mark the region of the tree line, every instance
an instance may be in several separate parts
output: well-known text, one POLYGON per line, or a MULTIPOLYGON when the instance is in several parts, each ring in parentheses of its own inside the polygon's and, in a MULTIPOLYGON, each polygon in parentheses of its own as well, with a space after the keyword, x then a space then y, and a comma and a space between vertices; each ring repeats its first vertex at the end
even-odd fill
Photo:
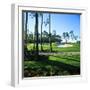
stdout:
POLYGON ((25 18, 25 20, 23 20, 23 25, 22 26, 24 33, 24 37, 25 45, 28 43, 33 43, 34 44, 34 48, 36 51, 36 55, 38 55, 39 49, 38 45, 40 44, 41 48, 41 52, 43 49, 43 43, 48 43, 50 48, 50 51, 52 51, 52 43, 56 43, 55 42, 61 43, 62 39, 62 37, 65 41, 67 43, 70 38, 73 40, 77 40, 78 36, 75 35, 73 30, 72 30, 69 32, 63 32, 62 36, 61 36, 58 34, 57 34, 56 30, 53 30, 51 33, 51 21, 52 23, 51 18, 51 13, 48 13, 48 18, 47 16, 45 21, 44 18, 44 13, 40 12, 34 12, 24 11, 23 14, 23 18, 25 18), (28 20, 30 16, 35 22, 34 27, 34 32, 30 31, 29 31, 27 27, 28 27, 28 20), (48 33, 47 30, 43 30, 43 26, 47 27, 48 25, 48 33), (39 25, 39 21, 40 23, 40 33, 38 29, 39 25), (42 19, 39 19, 40 18, 42 19))

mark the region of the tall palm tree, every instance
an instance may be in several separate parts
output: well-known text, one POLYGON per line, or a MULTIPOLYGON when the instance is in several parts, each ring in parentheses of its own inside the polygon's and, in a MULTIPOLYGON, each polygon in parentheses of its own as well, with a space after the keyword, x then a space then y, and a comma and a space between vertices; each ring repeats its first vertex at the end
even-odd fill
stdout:
POLYGON ((27 31, 29 30, 27 30, 28 18, 28 12, 26 12, 26 17, 25 28, 25 42, 27 45, 27 37, 28 39, 27 35, 27 31))
POLYGON ((35 34, 36 32, 35 36, 36 46, 36 55, 38 59, 39 50, 38 47, 38 40, 39 42, 38 33, 38 13, 36 11, 35 16, 35 34))
POLYGON ((52 47, 51 36, 51 14, 49 12, 49 41, 50 47, 50 51, 52 51, 52 47))
POLYGON ((41 52, 43 50, 42 43, 42 32, 43 20, 43 14, 41 14, 41 43, 40 41, 41 45, 41 52))

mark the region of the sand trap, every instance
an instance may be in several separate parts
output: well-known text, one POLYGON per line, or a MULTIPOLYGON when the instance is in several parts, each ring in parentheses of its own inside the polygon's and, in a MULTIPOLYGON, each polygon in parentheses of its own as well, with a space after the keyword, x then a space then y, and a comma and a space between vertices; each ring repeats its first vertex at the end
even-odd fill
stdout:
POLYGON ((72 47, 74 45, 69 44, 66 44, 57 46, 58 47, 72 47))

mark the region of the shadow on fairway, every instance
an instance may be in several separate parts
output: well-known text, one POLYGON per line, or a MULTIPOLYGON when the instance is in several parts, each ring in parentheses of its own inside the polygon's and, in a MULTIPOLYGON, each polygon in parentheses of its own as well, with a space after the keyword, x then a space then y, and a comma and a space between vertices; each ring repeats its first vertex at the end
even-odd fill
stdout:
POLYGON ((47 63, 48 65, 57 66, 58 68, 62 68, 62 69, 67 71, 71 73, 72 74, 76 74, 74 73, 80 74, 80 67, 78 67, 68 64, 63 63, 59 61, 57 61, 49 60, 49 56, 46 56, 42 55, 44 56, 39 56, 38 62, 47 63))
MULTIPOLYGON (((33 61, 37 62, 42 65, 41 67, 37 68, 36 69, 37 64, 36 63, 33 67, 33 70, 32 67, 30 68, 23 69, 28 71, 28 73, 23 76, 28 77, 38 76, 36 75, 41 76, 50 76, 65 75, 79 75, 80 73, 80 67, 75 66, 68 64, 62 63, 64 62, 57 61, 49 60, 49 55, 39 55, 38 58, 36 56, 34 52, 33 54, 28 51, 25 56, 26 60, 25 58, 24 60, 28 61, 26 62, 33 61), (46 73, 44 72, 48 73, 44 75, 43 73, 46 73), (51 72, 54 72, 52 75, 51 72), (46 68, 47 66, 48 68, 49 69, 46 68), (33 75, 32 73, 33 71, 33 75), (59 73, 60 71, 60 75, 59 73)), ((69 60, 71 59, 68 58, 62 57, 69 60)), ((74 60, 73 58, 72 60, 74 60)))

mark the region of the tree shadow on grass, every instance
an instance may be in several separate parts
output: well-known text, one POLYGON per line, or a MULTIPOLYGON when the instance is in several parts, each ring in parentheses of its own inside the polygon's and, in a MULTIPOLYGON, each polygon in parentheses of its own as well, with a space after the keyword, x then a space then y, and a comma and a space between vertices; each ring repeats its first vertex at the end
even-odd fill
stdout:
POLYGON ((46 56, 42 55, 44 56, 39 56, 38 62, 41 62, 49 64, 47 65, 57 66, 58 68, 62 68, 62 69, 71 73, 72 74, 76 74, 74 73, 80 74, 80 67, 73 66, 73 65, 62 63, 64 62, 57 61, 49 60, 49 56, 46 56))
MULTIPOLYGON (((45 56, 47 55, 39 55, 37 60, 37 58, 35 55, 29 55, 28 61, 33 61, 37 62, 42 65, 42 67, 41 65, 38 69, 38 67, 36 68, 37 65, 32 68, 34 69, 28 68, 26 70, 30 71, 31 74, 33 71, 34 75, 29 76, 31 77, 32 76, 38 76, 36 75, 40 76, 40 73, 42 73, 41 76, 51 76, 64 75, 68 75, 66 74, 71 75, 79 75, 80 73, 80 67, 75 66, 68 64, 58 61, 49 60, 49 55, 45 56), (47 73, 48 74, 44 75, 45 71, 47 73), (52 75, 51 72, 54 72, 52 75)), ((28 75, 26 74, 27 77, 29 77, 28 75)))

